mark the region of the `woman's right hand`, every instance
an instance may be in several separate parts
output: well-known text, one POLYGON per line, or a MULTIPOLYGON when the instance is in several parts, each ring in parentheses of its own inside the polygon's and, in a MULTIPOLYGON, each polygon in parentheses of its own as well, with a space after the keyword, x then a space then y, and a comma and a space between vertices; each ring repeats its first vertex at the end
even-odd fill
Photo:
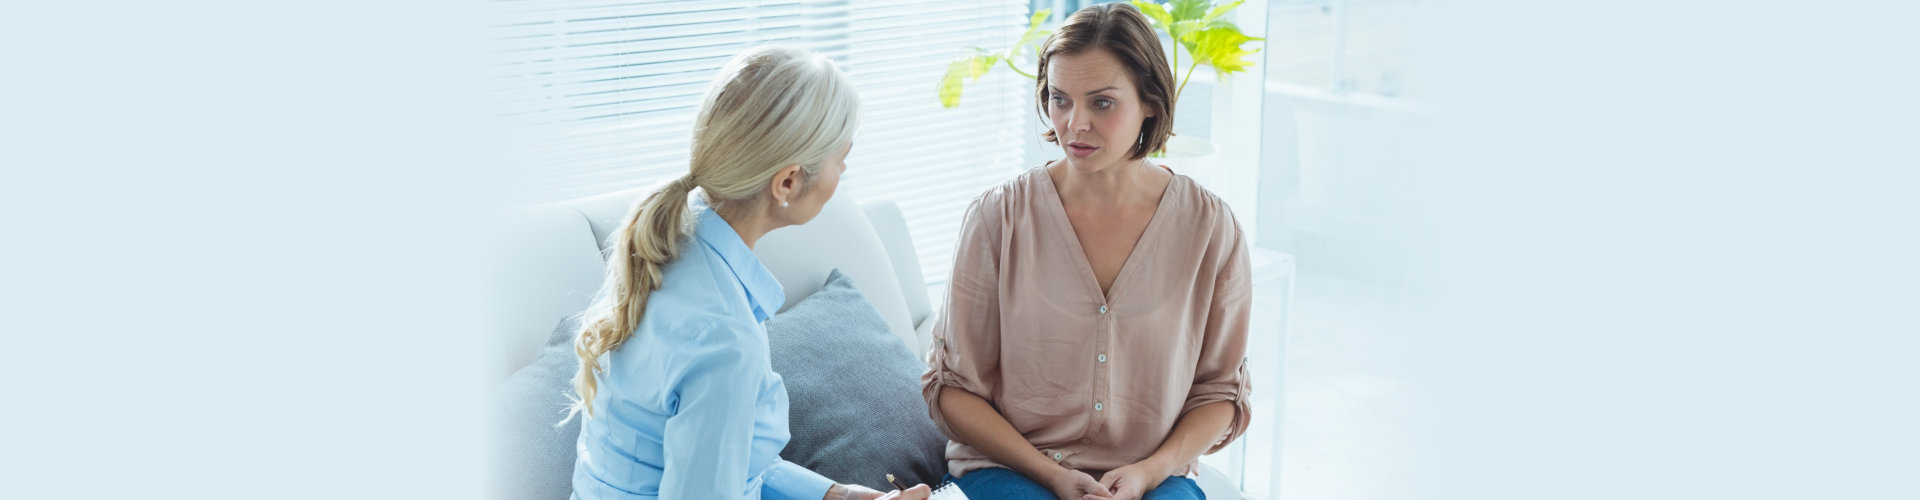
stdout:
POLYGON ((923 484, 915 486, 906 490, 895 490, 884 494, 866 487, 857 485, 834 484, 824 496, 822 500, 927 500, 931 494, 928 486, 923 484))
POLYGON ((1112 493, 1091 476, 1083 472, 1063 467, 1058 467, 1045 478, 1043 484, 1061 500, 1083 500, 1108 499, 1112 498, 1112 493))
POLYGON ((925 500, 929 498, 931 493, 929 486, 922 484, 903 490, 894 490, 879 498, 878 500, 925 500))

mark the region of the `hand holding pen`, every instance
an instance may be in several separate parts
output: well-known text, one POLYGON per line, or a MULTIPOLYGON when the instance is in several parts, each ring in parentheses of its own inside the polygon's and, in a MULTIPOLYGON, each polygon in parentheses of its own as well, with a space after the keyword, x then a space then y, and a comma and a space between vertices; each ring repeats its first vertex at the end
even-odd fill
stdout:
POLYGON ((858 485, 836 484, 824 495, 823 500, 927 500, 932 492, 927 485, 921 485, 910 488, 901 488, 890 473, 887 481, 895 486, 896 490, 891 492, 883 493, 858 485))

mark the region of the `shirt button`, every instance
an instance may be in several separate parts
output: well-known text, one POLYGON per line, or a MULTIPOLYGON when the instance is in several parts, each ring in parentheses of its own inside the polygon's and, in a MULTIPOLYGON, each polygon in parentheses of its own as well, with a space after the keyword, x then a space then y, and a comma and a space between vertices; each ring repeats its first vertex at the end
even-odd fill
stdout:
POLYGON ((1063 454, 1059 452, 1055 452, 1053 455, 1053 459, 1057 461, 1062 460, 1063 458, 1063 454))
POLYGON ((1107 356, 1104 354, 1099 354, 1097 357, 1098 362, 1103 363, 1107 362, 1107 356))
POLYGON ((1103 315, 1108 313, 1108 306, 1102 305, 1099 309, 1099 313, 1103 315))
POLYGON ((1104 407, 1105 406, 1101 403, 1096 403, 1093 408, 1097 411, 1102 411, 1104 407))

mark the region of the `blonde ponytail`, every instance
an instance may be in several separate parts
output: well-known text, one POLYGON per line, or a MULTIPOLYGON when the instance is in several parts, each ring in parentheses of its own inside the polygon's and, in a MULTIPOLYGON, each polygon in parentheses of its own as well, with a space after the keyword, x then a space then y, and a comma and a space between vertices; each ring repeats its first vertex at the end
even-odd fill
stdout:
POLYGON ((584 410, 590 418, 603 356, 621 347, 638 329, 650 294, 663 285, 663 267, 676 258, 681 238, 692 230, 687 196, 697 187, 714 210, 747 210, 764 201, 759 198, 779 170, 789 165, 799 165, 806 179, 812 179, 828 156, 850 141, 857 127, 858 100, 851 82, 825 57, 794 48, 759 47, 733 58, 709 86, 695 121, 688 174, 659 188, 634 205, 619 228, 609 238, 606 272, 601 290, 588 308, 574 346, 581 365, 575 379, 576 398, 568 419, 584 410))
POLYGON ((578 397, 573 412, 584 410, 591 416, 591 402, 597 391, 596 373, 600 372, 599 358, 625 342, 637 328, 649 296, 662 285, 662 266, 678 256, 678 239, 684 234, 688 215, 687 198, 696 184, 689 176, 683 176, 656 190, 629 210, 624 223, 611 235, 604 283, 589 316, 575 342, 574 349, 580 360, 580 370, 575 377, 575 389, 578 397))

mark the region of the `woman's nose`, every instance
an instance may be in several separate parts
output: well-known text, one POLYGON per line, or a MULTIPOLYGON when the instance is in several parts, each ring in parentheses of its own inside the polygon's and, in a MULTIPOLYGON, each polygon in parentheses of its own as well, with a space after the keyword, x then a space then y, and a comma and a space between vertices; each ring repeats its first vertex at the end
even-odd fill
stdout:
POLYGON ((1090 130, 1090 121, 1084 116, 1078 107, 1070 111, 1068 127, 1070 131, 1077 133, 1086 132, 1090 130))

